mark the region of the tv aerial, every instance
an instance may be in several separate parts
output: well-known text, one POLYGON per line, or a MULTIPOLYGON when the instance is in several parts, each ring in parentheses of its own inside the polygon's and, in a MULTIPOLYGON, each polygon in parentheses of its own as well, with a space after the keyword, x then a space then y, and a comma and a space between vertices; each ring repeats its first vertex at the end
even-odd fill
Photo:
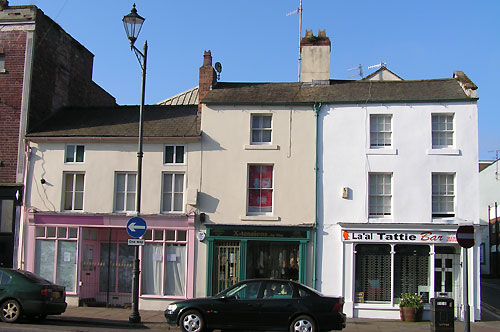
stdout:
POLYGON ((359 75, 361 78, 362 80, 364 77, 362 68, 362 64, 360 64, 356 67, 354 67, 347 70, 348 71, 359 70, 359 73, 351 75, 352 76, 348 76, 351 78, 359 75))
POLYGON ((368 66, 368 69, 378 68, 382 67, 386 67, 387 65, 387 63, 383 61, 382 61, 379 63, 374 65, 368 66))
POLYGON ((215 65, 215 69, 217 73, 217 80, 221 79, 220 78, 220 74, 222 70, 222 66, 220 62, 216 62, 215 65))

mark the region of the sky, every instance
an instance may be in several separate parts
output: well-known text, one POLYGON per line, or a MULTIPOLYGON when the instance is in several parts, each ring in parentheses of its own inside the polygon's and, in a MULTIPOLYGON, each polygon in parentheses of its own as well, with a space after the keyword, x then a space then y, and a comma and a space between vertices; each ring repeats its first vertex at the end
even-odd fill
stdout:
MULTIPOLYGON (((325 29, 332 43, 330 74, 331 79, 357 79, 360 71, 348 69, 362 65, 365 76, 377 69, 367 68, 383 61, 390 70, 406 80, 451 78, 455 70, 462 70, 478 86, 479 132, 479 160, 493 160, 500 151, 500 110, 495 96, 500 93, 500 84, 494 82, 500 75, 500 0, 422 0, 418 1, 398 0, 303 0, 303 14, 302 35, 311 28, 316 36, 319 29, 325 29)), ((299 7, 299 0, 135 0, 138 14, 146 19, 136 45, 140 50, 147 39, 148 46, 146 93, 146 104, 153 104, 198 85, 198 69, 202 64, 204 50, 211 50, 214 62, 222 63, 221 82, 295 82, 298 78, 299 15, 285 16, 299 7)), ((120 105, 136 105, 140 103, 141 83, 141 68, 129 45, 121 20, 132 8, 133 0, 9 0, 9 5, 36 5, 78 41, 94 54, 93 80, 114 96, 120 105)))

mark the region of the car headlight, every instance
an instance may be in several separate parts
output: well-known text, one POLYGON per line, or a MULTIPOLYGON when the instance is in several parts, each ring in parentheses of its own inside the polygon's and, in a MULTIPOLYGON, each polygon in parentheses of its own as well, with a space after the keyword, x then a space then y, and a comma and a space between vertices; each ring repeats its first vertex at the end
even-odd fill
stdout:
POLYGON ((168 304, 167 311, 168 311, 172 312, 176 310, 177 306, 176 304, 170 304, 169 306, 168 304))

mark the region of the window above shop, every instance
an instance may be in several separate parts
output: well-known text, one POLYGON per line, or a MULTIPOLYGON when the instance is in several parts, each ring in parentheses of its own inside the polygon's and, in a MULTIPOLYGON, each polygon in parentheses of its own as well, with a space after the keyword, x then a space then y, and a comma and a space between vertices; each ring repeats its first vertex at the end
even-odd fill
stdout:
POLYGON ((454 217, 455 215, 454 209, 455 193, 454 187, 455 175, 454 173, 432 173, 432 216, 435 218, 439 218, 454 217))
POLYGON ((251 117, 251 144, 256 145, 271 144, 272 140, 272 115, 253 114, 251 117))
POLYGON ((432 114, 432 149, 448 148, 452 148, 454 145, 454 118, 453 114, 432 114))
POLYGON ((164 150, 164 164, 184 164, 185 162, 185 145, 165 145, 164 150))
POLYGON ((85 146, 83 145, 68 144, 66 145, 65 154, 65 163, 82 163, 84 162, 84 158, 85 146))
POLYGON ((136 177, 137 177, 135 172, 117 172, 115 178, 115 212, 130 212, 136 210, 136 177))
POLYGON ((248 170, 248 194, 247 215, 272 215, 273 211, 273 165, 249 165, 248 170))
POLYGON ((84 193, 84 181, 85 175, 84 173, 70 172, 65 172, 64 175, 63 201, 63 209, 66 211, 83 211, 84 193))
POLYGON ((392 191, 392 173, 369 173, 369 217, 386 217, 391 215, 392 191))
POLYGON ((6 73, 5 64, 5 54, 4 54, 0 52, 0 73, 6 73))
POLYGON ((162 200, 161 213, 178 213, 184 211, 184 173, 176 172, 163 172, 162 187, 162 200))
POLYGON ((388 148, 392 146, 392 115, 388 114, 371 114, 370 117, 370 148, 373 149, 388 148))

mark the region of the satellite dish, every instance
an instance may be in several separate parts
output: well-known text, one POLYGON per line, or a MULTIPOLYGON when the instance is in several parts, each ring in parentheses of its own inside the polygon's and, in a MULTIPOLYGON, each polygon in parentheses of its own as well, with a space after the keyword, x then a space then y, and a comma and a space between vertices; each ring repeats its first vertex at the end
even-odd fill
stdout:
POLYGON ((217 72, 217 78, 219 81, 220 77, 220 74, 222 70, 222 66, 220 62, 216 62, 215 65, 215 69, 217 72))

